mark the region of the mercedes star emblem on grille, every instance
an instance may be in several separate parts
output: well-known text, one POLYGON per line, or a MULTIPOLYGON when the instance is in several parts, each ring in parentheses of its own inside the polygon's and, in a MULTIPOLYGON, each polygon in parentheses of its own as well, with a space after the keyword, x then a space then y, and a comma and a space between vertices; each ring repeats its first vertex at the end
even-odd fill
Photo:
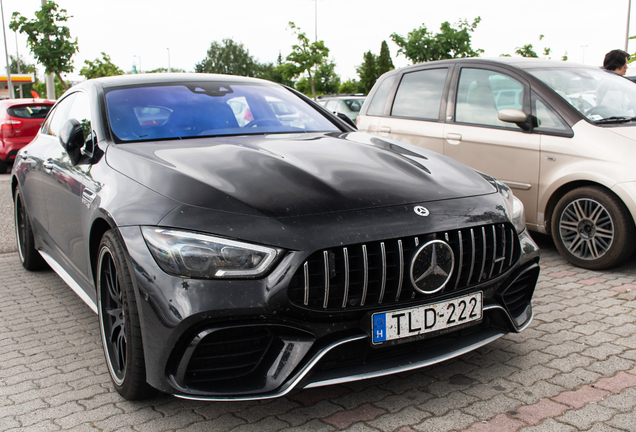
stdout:
POLYGON ((430 214, 428 209, 422 206, 415 206, 414 209, 415 213, 420 216, 427 216, 430 214))
POLYGON ((420 247, 415 254, 412 261, 410 274, 412 283, 415 290, 424 294, 432 294, 442 289, 446 284, 450 278, 454 267, 454 253, 450 246, 445 242, 441 240, 432 240, 420 247))

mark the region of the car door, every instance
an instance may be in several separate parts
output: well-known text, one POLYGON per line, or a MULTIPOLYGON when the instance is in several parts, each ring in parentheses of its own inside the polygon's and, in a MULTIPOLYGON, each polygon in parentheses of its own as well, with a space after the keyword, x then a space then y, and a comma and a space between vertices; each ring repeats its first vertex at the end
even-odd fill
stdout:
POLYGON ((503 109, 518 109, 530 116, 530 104, 529 85, 524 80, 505 71, 479 67, 463 67, 458 70, 458 77, 451 93, 444 133, 444 154, 479 171, 492 175, 512 188, 515 195, 523 202, 528 223, 535 224, 537 220, 537 204, 540 162, 540 135, 523 131, 517 124, 504 122, 498 119, 498 112, 503 109))
POLYGON ((42 127, 41 131, 29 145, 19 153, 19 175, 22 179, 21 186, 24 201, 33 226, 36 233, 47 241, 48 237, 48 214, 46 204, 46 197, 44 184, 48 175, 44 168, 45 158, 50 148, 59 145, 57 134, 71 106, 73 97, 60 101, 50 113, 42 127))
POLYGON ((377 135, 390 138, 425 148, 443 154, 443 134, 444 130, 443 115, 445 108, 445 87, 449 74, 449 67, 436 67, 405 73, 402 76, 394 98, 389 114, 379 118, 377 126, 377 135))
MULTIPOLYGON (((74 276, 80 276, 86 279, 89 272, 87 249, 84 233, 87 222, 87 208, 95 197, 95 189, 90 178, 90 171, 91 165, 73 165, 69 155, 58 140, 57 145, 51 146, 44 162, 44 169, 46 176, 44 183, 44 189, 48 215, 48 231, 54 246, 56 256, 54 258, 74 276)), ((90 108, 88 96, 82 92, 76 92, 65 121, 75 119, 84 127, 85 139, 91 139, 92 134, 90 108)))

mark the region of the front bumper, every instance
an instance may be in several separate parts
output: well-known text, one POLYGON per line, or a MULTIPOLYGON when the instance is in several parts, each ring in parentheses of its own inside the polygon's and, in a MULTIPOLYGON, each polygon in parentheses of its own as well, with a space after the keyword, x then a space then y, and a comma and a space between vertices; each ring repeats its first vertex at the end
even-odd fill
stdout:
POLYGON ((539 275, 538 248, 526 231, 518 235, 518 257, 511 267, 494 278, 426 299, 412 297, 399 304, 386 305, 376 304, 352 310, 313 310, 290 301, 288 290, 295 273, 309 257, 305 252, 290 251, 267 278, 256 280, 194 280, 169 276, 161 271, 150 254, 138 227, 120 227, 121 232, 130 255, 140 316, 148 382, 160 390, 184 398, 206 400, 245 400, 275 398, 299 389, 368 378, 414 369, 447 360, 487 344, 511 331, 519 332, 529 324, 532 317, 531 298, 539 275), (483 291, 483 318, 478 322, 430 335, 373 346, 369 340, 371 313, 451 298, 477 291, 483 291))

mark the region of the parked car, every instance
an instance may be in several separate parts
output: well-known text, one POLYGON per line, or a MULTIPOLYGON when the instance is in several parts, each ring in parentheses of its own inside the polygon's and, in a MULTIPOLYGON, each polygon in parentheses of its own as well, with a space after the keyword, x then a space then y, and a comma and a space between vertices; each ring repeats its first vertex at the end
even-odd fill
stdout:
POLYGON ((438 152, 499 179, 513 189, 516 196, 524 203, 528 229, 552 235, 559 252, 574 265, 591 269, 601 269, 620 264, 631 256, 636 245, 634 218, 636 214, 636 87, 623 77, 601 69, 567 62, 518 58, 493 59, 457 59, 420 64, 385 73, 372 89, 358 118, 358 128, 376 136, 395 139, 438 152))
POLYGON ((0 174, 4 174, 13 163, 18 150, 30 142, 36 135, 48 112, 53 105, 54 101, 38 99, 7 99, 0 102, 0 174))
POLYGON ((366 98, 364 95, 358 94, 352 95, 328 95, 319 97, 318 102, 331 112, 336 113, 343 113, 355 123, 360 110, 366 98))
POLYGON ((480 347, 507 333, 522 331, 532 320, 531 298, 539 275, 539 251, 525 229, 522 204, 504 184, 441 155, 406 144, 362 134, 300 94, 281 85, 252 78, 202 74, 149 74, 91 79, 69 89, 52 109, 36 139, 19 152, 11 175, 19 256, 25 269, 34 270, 48 264, 97 313, 107 366, 116 391, 129 400, 150 397, 157 390, 193 400, 242 400, 278 397, 293 390, 384 375, 434 364, 480 347), (230 103, 244 97, 254 119, 241 126, 230 103), (278 112, 299 114, 293 126, 277 120, 278 112))

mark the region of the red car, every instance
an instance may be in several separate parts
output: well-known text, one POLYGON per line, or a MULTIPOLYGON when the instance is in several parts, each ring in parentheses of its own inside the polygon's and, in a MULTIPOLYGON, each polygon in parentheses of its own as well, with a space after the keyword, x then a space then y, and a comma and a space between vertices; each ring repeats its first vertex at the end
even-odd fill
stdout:
POLYGON ((0 174, 4 174, 13 163, 16 155, 19 150, 33 140, 37 134, 51 107, 54 105, 55 101, 40 99, 9 99, 0 101, 0 174))

